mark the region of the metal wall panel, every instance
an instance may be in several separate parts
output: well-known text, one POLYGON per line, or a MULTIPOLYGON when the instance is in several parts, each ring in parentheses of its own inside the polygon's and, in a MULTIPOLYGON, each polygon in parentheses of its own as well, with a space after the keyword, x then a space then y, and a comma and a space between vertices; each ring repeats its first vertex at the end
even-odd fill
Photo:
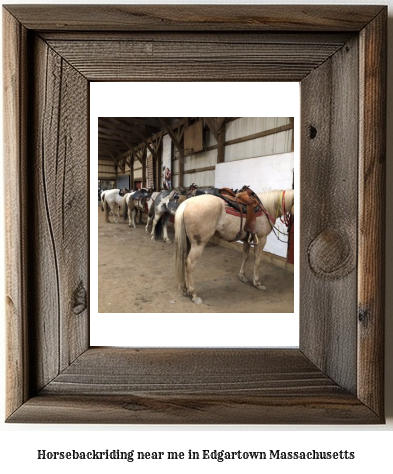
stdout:
POLYGON ((109 160, 100 160, 98 164, 98 179, 104 179, 110 177, 115 177, 116 173, 115 167, 113 161, 109 160))
POLYGON ((291 151, 292 135, 292 130, 288 130, 286 131, 248 141, 236 144, 225 146, 225 162, 226 162, 263 156, 268 156, 290 152, 291 151))
POLYGON ((184 176, 183 183, 184 181, 184 186, 187 187, 194 183, 198 185, 199 187, 206 186, 214 186, 215 173, 214 169, 210 171, 205 171, 196 173, 186 174, 184 176))
POLYGON ((116 181, 116 185, 118 189, 120 189, 124 188, 129 189, 129 176, 128 174, 126 175, 118 175, 116 181))
POLYGON ((153 165, 154 167, 154 162, 153 158, 151 154, 150 153, 147 157, 146 164, 147 162, 147 170, 146 174, 147 180, 146 187, 149 188, 151 187, 154 188, 154 170, 153 165))
POLYGON ((289 117, 243 117, 227 123, 226 128, 226 139, 227 141, 236 139, 240 138, 257 133, 262 132, 273 129, 290 123, 289 117))

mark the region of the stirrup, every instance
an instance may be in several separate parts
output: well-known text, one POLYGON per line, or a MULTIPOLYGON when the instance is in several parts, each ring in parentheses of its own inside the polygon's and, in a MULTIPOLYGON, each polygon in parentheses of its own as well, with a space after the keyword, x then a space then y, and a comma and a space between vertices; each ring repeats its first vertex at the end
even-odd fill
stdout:
POLYGON ((254 245, 258 245, 259 241, 258 236, 256 234, 252 234, 250 233, 248 237, 248 242, 249 244, 253 243, 254 245))

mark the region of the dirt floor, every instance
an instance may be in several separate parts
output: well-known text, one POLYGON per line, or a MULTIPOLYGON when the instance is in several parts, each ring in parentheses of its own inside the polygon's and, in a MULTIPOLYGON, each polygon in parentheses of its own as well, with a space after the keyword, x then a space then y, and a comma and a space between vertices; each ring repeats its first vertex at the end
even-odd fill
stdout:
POLYGON ((245 274, 252 282, 244 283, 237 278, 241 263, 241 253, 236 250, 209 243, 195 269, 195 288, 204 303, 197 305, 192 303, 190 298, 182 296, 178 289, 174 274, 173 249, 174 232, 172 227, 168 232, 172 243, 155 242, 150 239, 150 234, 145 232, 145 225, 140 225, 135 229, 128 228, 128 223, 120 219, 118 224, 105 223, 104 213, 98 206, 98 249, 99 253, 98 270, 99 299, 98 306, 99 313, 286 313, 294 311, 294 292, 293 273, 272 263, 262 260, 260 267, 261 280, 267 289, 263 291, 255 289, 252 284, 253 254, 252 249, 245 274))

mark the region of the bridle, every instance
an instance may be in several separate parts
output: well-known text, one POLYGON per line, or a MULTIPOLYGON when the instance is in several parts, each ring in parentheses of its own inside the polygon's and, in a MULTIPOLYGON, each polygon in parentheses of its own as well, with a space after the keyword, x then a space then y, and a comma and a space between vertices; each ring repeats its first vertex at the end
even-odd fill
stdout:
MULTIPOLYGON (((277 210, 278 216, 276 217, 280 217, 280 221, 288 228, 290 226, 291 222, 291 218, 290 211, 286 211, 285 202, 285 190, 282 191, 281 200, 281 213, 278 211, 280 210, 278 206, 277 205, 277 210)), ((293 201, 292 204, 293 206, 293 201)))
POLYGON ((260 204, 261 209, 266 216, 271 227, 273 232, 278 240, 282 242, 287 243, 287 241, 280 239, 280 234, 285 236, 289 236, 289 233, 285 233, 276 227, 275 223, 278 218, 280 218, 280 221, 288 228, 290 227, 292 218, 289 211, 286 210, 285 201, 285 190, 283 190, 281 194, 280 200, 277 206, 277 213, 276 218, 272 217, 266 209, 257 194, 255 195, 260 204))

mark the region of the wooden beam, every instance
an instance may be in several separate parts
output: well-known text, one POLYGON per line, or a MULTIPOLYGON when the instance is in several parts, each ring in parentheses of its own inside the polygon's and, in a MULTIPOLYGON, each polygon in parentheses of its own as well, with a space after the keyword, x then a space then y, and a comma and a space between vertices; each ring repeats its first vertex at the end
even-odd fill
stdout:
POLYGON ((217 138, 218 146, 217 159, 217 163, 223 163, 225 160, 225 141, 226 129, 225 118, 218 118, 217 125, 217 138))
POLYGON ((214 137, 217 141, 218 143, 218 128, 217 123, 214 118, 208 117, 204 117, 205 122, 210 130, 214 137))
POLYGON ((142 187, 146 187, 146 149, 145 147, 145 152, 143 153, 142 162, 142 187))
MULTIPOLYGON (((155 149, 148 143, 148 139, 139 131, 136 128, 135 130, 136 132, 145 145, 147 147, 154 158, 157 159, 157 155, 155 149)), ((151 138, 150 139, 151 141, 151 138)))
POLYGON ((290 122, 292 131, 291 144, 291 150, 293 153, 294 149, 294 117, 289 117, 290 122))
POLYGON ((125 168, 124 161, 122 160, 118 160, 110 151, 110 154, 112 158, 116 165, 116 173, 117 171, 117 166, 123 173, 125 172, 125 168))
POLYGON ((175 146, 179 153, 179 186, 183 186, 183 182, 184 160, 184 153, 183 148, 179 142, 172 129, 164 118, 159 118, 159 119, 162 124, 164 128, 170 136, 175 146))
POLYGON ((130 186, 133 191, 135 185, 134 172, 134 165, 135 157, 134 153, 131 154, 130 165, 130 186))
POLYGON ((184 157, 183 150, 178 140, 169 124, 167 122, 165 118, 159 118, 160 121, 164 128, 170 136, 179 153, 182 160, 184 160, 184 157))
POLYGON ((215 170, 215 166, 207 166, 209 167, 205 167, 196 169, 192 169, 184 171, 184 174, 198 173, 200 172, 209 171, 213 171, 215 170))

